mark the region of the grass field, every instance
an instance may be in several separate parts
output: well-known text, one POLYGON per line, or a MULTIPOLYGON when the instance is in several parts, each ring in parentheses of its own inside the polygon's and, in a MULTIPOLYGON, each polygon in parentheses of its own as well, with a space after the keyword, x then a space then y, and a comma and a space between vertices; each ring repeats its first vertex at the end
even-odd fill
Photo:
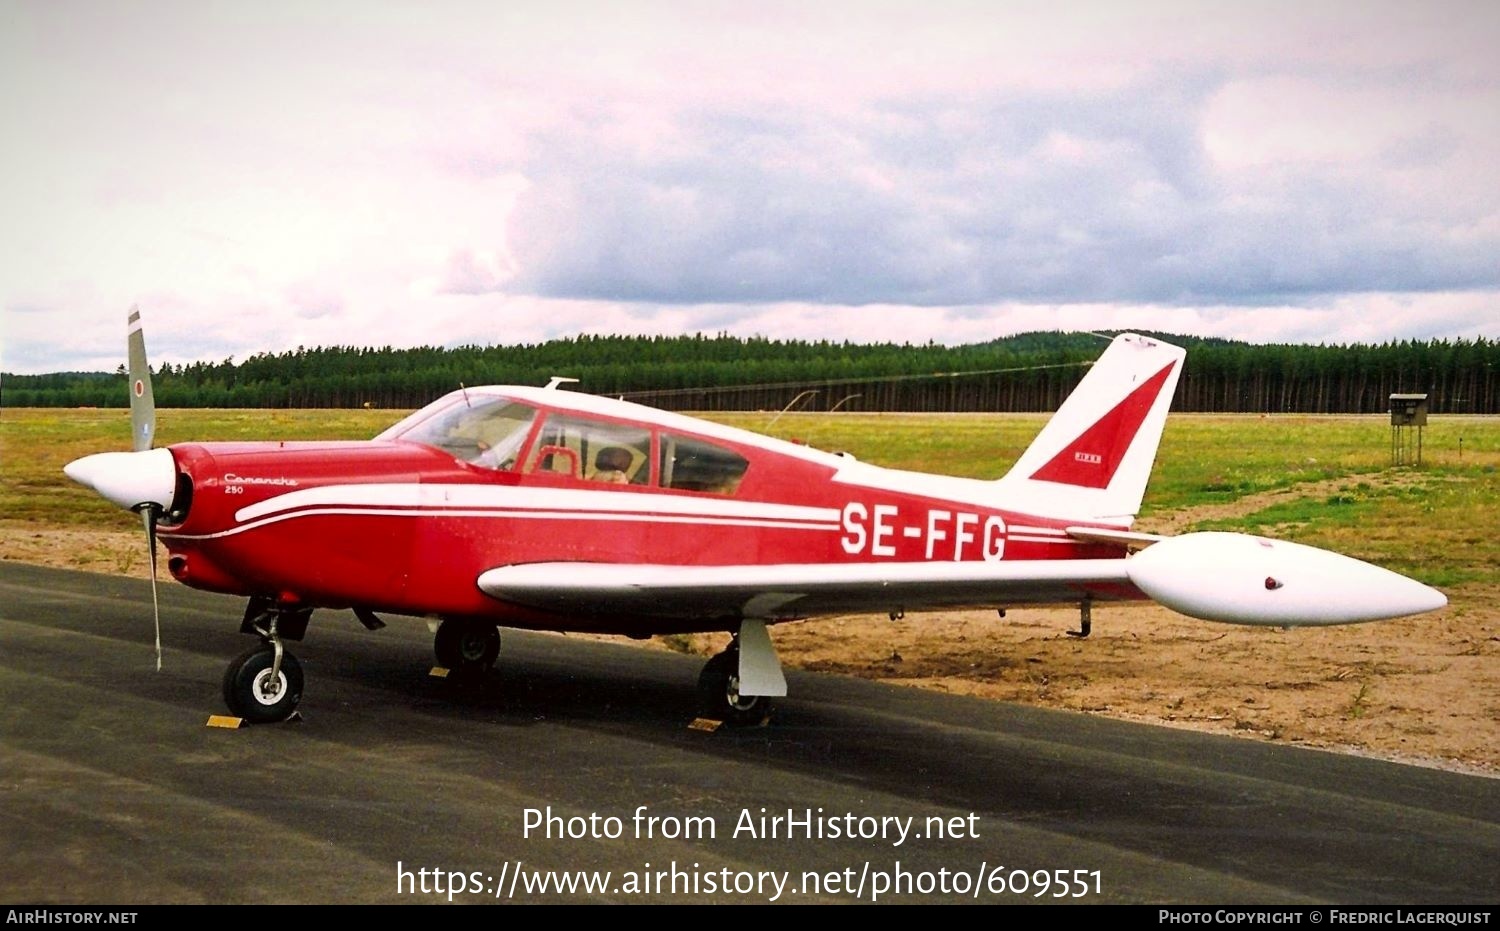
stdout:
MULTIPOLYGON (((1426 428, 1421 468, 1391 468, 1389 423, 1381 416, 1288 416, 1174 415, 1169 419, 1141 519, 1147 528, 1189 508, 1199 515, 1223 504, 1225 513, 1195 520, 1183 529, 1232 529, 1269 534, 1355 554, 1437 585, 1500 581, 1500 418, 1438 417, 1426 428)), ((136 520, 66 479, 61 470, 67 461, 90 452, 125 448, 129 419, 122 410, 4 409, 0 417, 0 519, 45 527, 132 529, 136 520)), ((988 478, 1001 476, 1044 423, 1045 415, 788 414, 774 423, 773 435, 852 453, 865 461, 898 468, 988 478)), ((400 418, 406 412, 353 410, 192 410, 161 410, 158 419, 157 445, 191 440, 312 439, 366 439, 400 418)), ((758 431, 767 428, 772 414, 714 414, 719 422, 758 431)))

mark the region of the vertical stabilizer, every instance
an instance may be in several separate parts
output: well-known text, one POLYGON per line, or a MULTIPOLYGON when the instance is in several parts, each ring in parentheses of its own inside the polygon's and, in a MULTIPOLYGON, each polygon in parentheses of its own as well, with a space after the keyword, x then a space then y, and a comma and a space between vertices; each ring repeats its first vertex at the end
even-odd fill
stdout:
POLYGON ((1182 348, 1132 333, 1117 336, 1006 476, 996 484, 1001 506, 1039 515, 1129 524, 1139 510, 1185 355, 1182 348))

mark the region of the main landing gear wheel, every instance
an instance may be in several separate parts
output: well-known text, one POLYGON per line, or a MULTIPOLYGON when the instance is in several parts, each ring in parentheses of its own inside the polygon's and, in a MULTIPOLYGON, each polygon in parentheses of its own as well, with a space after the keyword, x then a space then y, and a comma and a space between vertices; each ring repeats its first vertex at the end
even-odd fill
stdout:
POLYGON ((729 649, 712 657, 704 666, 699 676, 698 687, 705 716, 736 726, 757 725, 764 723, 770 714, 771 699, 764 696, 744 696, 740 694, 738 670, 739 654, 737 649, 729 649))
POLYGON ((271 644, 261 644, 242 654, 229 665, 223 679, 223 693, 226 704, 233 714, 252 723, 268 723, 286 720, 294 713, 301 698, 304 680, 300 664, 292 654, 283 651, 279 669, 273 678, 275 650, 271 644))
POLYGON ((482 622, 451 620, 442 621, 435 635, 434 648, 439 665, 459 674, 473 674, 486 672, 494 666, 500 650, 500 633, 495 625, 482 622))

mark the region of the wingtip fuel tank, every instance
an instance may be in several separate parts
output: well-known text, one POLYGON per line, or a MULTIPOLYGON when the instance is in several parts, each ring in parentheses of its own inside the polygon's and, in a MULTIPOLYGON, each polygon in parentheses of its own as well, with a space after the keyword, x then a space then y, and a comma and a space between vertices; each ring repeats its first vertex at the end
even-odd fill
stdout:
POLYGON ((1128 578, 1147 596, 1180 613, 1201 619, 1255 625, 1286 626, 1341 624, 1385 619, 1439 610, 1448 599, 1436 589, 1386 569, 1344 555, 1305 545, 1236 533, 1202 532, 1173 537, 1154 544, 1127 560, 1128 578))

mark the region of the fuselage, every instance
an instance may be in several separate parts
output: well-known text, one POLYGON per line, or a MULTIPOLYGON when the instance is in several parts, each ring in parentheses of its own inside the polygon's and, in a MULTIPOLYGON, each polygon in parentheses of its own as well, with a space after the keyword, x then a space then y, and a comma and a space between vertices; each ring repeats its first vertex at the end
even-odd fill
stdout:
MULTIPOLYGON (((531 388, 485 388, 454 392, 370 441, 346 443, 201 443, 170 446, 179 475, 178 499, 159 529, 175 579, 195 587, 318 607, 362 607, 399 614, 488 619, 511 626, 613 631, 620 619, 559 614, 504 602, 482 592, 475 580, 488 569, 536 563, 635 564, 682 567, 1120 559, 1123 546, 1075 538, 1064 529, 1084 521, 1032 516, 995 504, 994 483, 877 468, 846 457, 612 399, 531 388)), ((632 619, 631 632, 718 628, 723 618, 632 619)), ((1132 586, 1111 584, 1079 596, 1143 598, 1132 586)))

